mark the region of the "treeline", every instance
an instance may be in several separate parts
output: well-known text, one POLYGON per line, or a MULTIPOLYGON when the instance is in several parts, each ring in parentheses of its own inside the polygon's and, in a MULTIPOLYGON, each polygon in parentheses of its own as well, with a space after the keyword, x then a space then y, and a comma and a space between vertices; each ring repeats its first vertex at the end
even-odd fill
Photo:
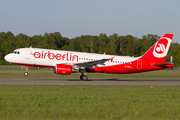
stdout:
MULTIPOLYGON (((102 33, 98 36, 84 35, 70 39, 66 37, 62 37, 62 35, 58 32, 50 33, 46 33, 43 35, 36 35, 31 37, 21 33, 19 35, 15 36, 10 32, 4 33, 6 32, 1 32, 0 35, 0 65, 6 65, 10 63, 5 62, 4 57, 6 54, 11 53, 14 49, 26 47, 30 47, 31 46, 35 48, 43 48, 60 50, 77 51, 82 52, 97 53, 104 54, 102 53, 117 55, 129 56, 133 56, 135 57, 143 55, 160 37, 160 36, 155 35, 151 34, 143 35, 142 38, 138 38, 131 35, 121 36, 117 34, 115 34, 108 36, 106 34, 102 33)), ((171 61, 170 60, 170 56, 173 56, 173 61, 177 67, 178 66, 180 65, 180 45, 177 43, 172 43, 166 59, 167 62, 171 61)))

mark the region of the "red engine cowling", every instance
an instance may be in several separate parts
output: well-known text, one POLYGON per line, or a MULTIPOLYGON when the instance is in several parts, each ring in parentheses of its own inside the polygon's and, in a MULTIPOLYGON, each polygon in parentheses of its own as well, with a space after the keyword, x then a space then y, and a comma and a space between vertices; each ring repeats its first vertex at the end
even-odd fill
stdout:
POLYGON ((59 74, 65 75, 73 73, 72 72, 72 66, 69 65, 57 64, 55 68, 54 69, 54 73, 59 74))

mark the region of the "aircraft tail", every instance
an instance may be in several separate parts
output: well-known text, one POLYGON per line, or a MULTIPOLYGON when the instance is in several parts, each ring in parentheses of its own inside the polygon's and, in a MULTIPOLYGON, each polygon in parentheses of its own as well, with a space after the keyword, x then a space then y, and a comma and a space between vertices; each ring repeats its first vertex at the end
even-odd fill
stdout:
POLYGON ((160 61, 164 62, 170 46, 173 36, 173 34, 166 34, 158 40, 143 56, 141 56, 141 59, 150 59, 158 61, 160 61))

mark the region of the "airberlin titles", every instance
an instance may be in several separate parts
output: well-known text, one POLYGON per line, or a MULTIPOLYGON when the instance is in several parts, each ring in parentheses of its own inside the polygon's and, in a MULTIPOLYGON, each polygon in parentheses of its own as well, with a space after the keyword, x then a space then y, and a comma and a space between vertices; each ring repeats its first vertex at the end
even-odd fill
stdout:
POLYGON ((77 63, 78 61, 78 55, 74 55, 71 53, 59 54, 61 53, 54 54, 56 53, 52 53, 49 51, 44 53, 43 50, 40 54, 40 52, 36 52, 32 53, 31 51, 31 55, 35 56, 34 57, 34 58, 45 59, 47 58, 51 60, 56 59, 57 60, 61 60, 74 61, 76 58, 77 63))

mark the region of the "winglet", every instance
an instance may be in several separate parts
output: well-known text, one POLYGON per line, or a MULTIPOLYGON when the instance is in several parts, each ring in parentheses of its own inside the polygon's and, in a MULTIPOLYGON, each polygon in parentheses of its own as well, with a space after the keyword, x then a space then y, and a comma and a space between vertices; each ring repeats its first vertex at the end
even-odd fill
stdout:
POLYGON ((113 61, 114 57, 108 59, 112 61, 111 62, 113 61))

